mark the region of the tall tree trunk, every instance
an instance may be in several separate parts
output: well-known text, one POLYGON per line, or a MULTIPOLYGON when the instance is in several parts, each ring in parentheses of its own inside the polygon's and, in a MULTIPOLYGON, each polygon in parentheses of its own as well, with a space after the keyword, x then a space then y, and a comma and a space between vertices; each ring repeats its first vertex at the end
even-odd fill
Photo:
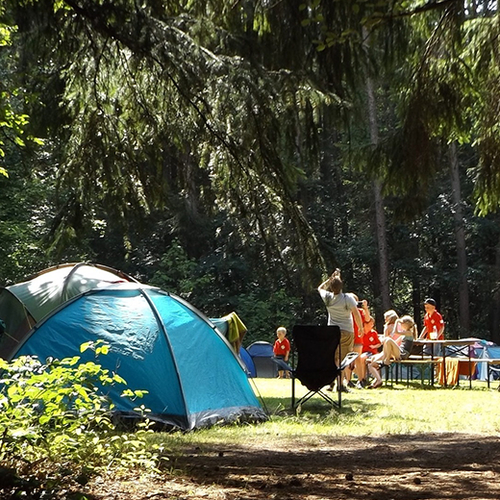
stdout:
POLYGON ((450 166, 450 171, 452 191, 453 213, 455 229, 455 234, 457 250, 457 260, 459 300, 459 337, 464 337, 469 336, 470 332, 469 295, 467 277, 468 271, 466 253, 466 247, 460 181, 458 156, 456 143, 452 143, 449 148, 450 166))
MULTIPOLYGON (((374 199, 375 221, 375 236, 377 244, 378 258, 379 285, 382 310, 385 311, 391 308, 391 303, 389 285, 389 263, 386 232, 386 223, 384 207, 384 201, 382 193, 382 183, 380 179, 376 179, 373 186, 374 199)), ((376 108, 376 101, 374 92, 372 79, 368 76, 366 81, 366 85, 368 101, 369 127, 371 141, 373 145, 377 145, 379 140, 377 115, 376 108)))
POLYGON ((497 344, 500 344, 500 238, 496 246, 496 251, 494 275, 494 284, 492 292, 492 296, 493 300, 491 306, 490 322, 491 340, 497 344))

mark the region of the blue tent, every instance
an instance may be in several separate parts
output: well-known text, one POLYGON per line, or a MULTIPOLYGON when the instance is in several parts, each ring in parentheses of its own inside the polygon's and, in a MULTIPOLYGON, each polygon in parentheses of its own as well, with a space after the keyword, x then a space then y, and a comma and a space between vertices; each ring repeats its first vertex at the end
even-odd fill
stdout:
POLYGON ((268 378, 276 378, 278 371, 277 366, 273 361, 273 345, 268 342, 262 341, 256 341, 247 347, 247 353, 251 356, 255 369, 257 377, 268 378))
MULTIPOLYGON (((480 359, 500 359, 500 346, 490 341, 483 339, 477 339, 477 342, 473 346, 474 352, 476 357, 480 359)), ((489 374, 488 368, 488 364, 485 362, 481 362, 477 364, 476 373, 477 371, 477 378, 484 381, 488 379, 488 375, 492 375, 496 378, 498 377, 498 373, 496 370, 489 374)))
POLYGON ((223 422, 242 420, 265 420, 266 416, 252 390, 242 365, 226 340, 211 321, 182 299, 155 288, 135 283, 129 283, 90 290, 68 301, 35 326, 13 357, 24 355, 37 355, 43 362, 48 356, 60 359, 80 355, 83 361, 93 360, 93 352, 80 353, 80 345, 89 341, 104 340, 110 347, 109 353, 98 359, 99 364, 123 377, 129 389, 149 391, 142 399, 136 402, 120 397, 123 387, 106 388, 119 414, 128 417, 139 417, 133 408, 142 404, 151 411, 150 418, 159 422, 186 430, 223 422))
POLYGON ((251 356, 246 349, 242 346, 240 349, 239 354, 240 357, 246 367, 246 370, 249 377, 253 378, 257 376, 255 365, 251 356))

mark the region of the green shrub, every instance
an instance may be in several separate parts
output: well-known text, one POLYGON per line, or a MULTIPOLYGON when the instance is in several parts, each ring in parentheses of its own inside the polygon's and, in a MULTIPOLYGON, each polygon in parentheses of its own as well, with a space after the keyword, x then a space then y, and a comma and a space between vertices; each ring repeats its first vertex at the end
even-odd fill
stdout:
MULTIPOLYGON (((141 391, 132 392, 126 389, 124 379, 93 362, 80 362, 79 356, 62 360, 50 359, 44 365, 36 357, 21 357, 9 363, 0 359, 1 384, 0 397, 0 471, 15 470, 18 483, 29 489, 35 487, 32 482, 18 482, 21 475, 31 478, 38 476, 46 478, 49 469, 52 483, 67 482, 69 476, 83 482, 93 473, 111 468, 116 471, 126 468, 139 467, 156 468, 159 458, 159 451, 146 444, 146 438, 150 431, 150 422, 145 418, 138 426, 134 433, 119 433, 112 419, 113 404, 102 393, 102 389, 112 384, 124 384, 124 397, 141 397, 141 391), (34 463, 37 470, 31 470, 34 463)), ((81 349, 94 348, 97 354, 106 354, 108 347, 103 345, 93 345, 89 343, 81 349)), ((37 480, 35 488, 41 488, 44 481, 37 480)), ((139 410, 146 417, 148 410, 140 406, 139 410)))

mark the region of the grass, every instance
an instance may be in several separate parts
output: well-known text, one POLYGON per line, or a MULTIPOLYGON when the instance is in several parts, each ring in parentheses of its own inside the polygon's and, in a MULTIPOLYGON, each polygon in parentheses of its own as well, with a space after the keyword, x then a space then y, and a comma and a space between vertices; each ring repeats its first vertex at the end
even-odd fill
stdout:
MULTIPOLYGON (((376 390, 354 390, 349 394, 343 395, 341 410, 333 409, 319 396, 315 396, 305 404, 297 416, 291 410, 291 380, 261 378, 251 381, 270 417, 266 423, 215 427, 186 434, 177 433, 156 435, 156 439, 173 448, 187 444, 240 445, 262 443, 272 447, 273 441, 301 442, 308 445, 313 445, 325 439, 341 436, 368 436, 443 433, 497 434, 500 430, 500 394, 496 389, 496 384, 492 384, 492 389, 487 389, 486 384, 475 380, 471 391, 468 382, 457 388, 423 387, 418 384, 407 388, 406 383, 383 387, 376 390)), ((297 396, 304 394, 305 390, 298 381, 296 387, 297 396)))

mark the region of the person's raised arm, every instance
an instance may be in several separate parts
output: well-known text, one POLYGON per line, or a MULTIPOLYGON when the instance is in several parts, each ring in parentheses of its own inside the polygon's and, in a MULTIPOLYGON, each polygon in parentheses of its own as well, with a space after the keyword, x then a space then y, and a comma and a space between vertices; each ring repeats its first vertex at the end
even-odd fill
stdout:
POLYGON ((360 332, 364 332, 363 325, 363 324, 359 310, 356 305, 355 304, 351 310, 353 317, 358 327, 358 331, 360 332))
POLYGON ((318 286, 318 291, 321 290, 326 290, 327 286, 330 282, 332 278, 331 276, 330 276, 322 283, 318 286))
POLYGON ((369 321, 370 315, 371 317, 370 313, 367 300, 365 299, 361 301, 363 310, 365 315, 365 322, 368 323, 369 321))
POLYGON ((400 318, 397 318, 395 322, 394 323, 394 327, 392 331, 392 333, 399 333, 401 330, 400 326, 402 323, 400 318))

